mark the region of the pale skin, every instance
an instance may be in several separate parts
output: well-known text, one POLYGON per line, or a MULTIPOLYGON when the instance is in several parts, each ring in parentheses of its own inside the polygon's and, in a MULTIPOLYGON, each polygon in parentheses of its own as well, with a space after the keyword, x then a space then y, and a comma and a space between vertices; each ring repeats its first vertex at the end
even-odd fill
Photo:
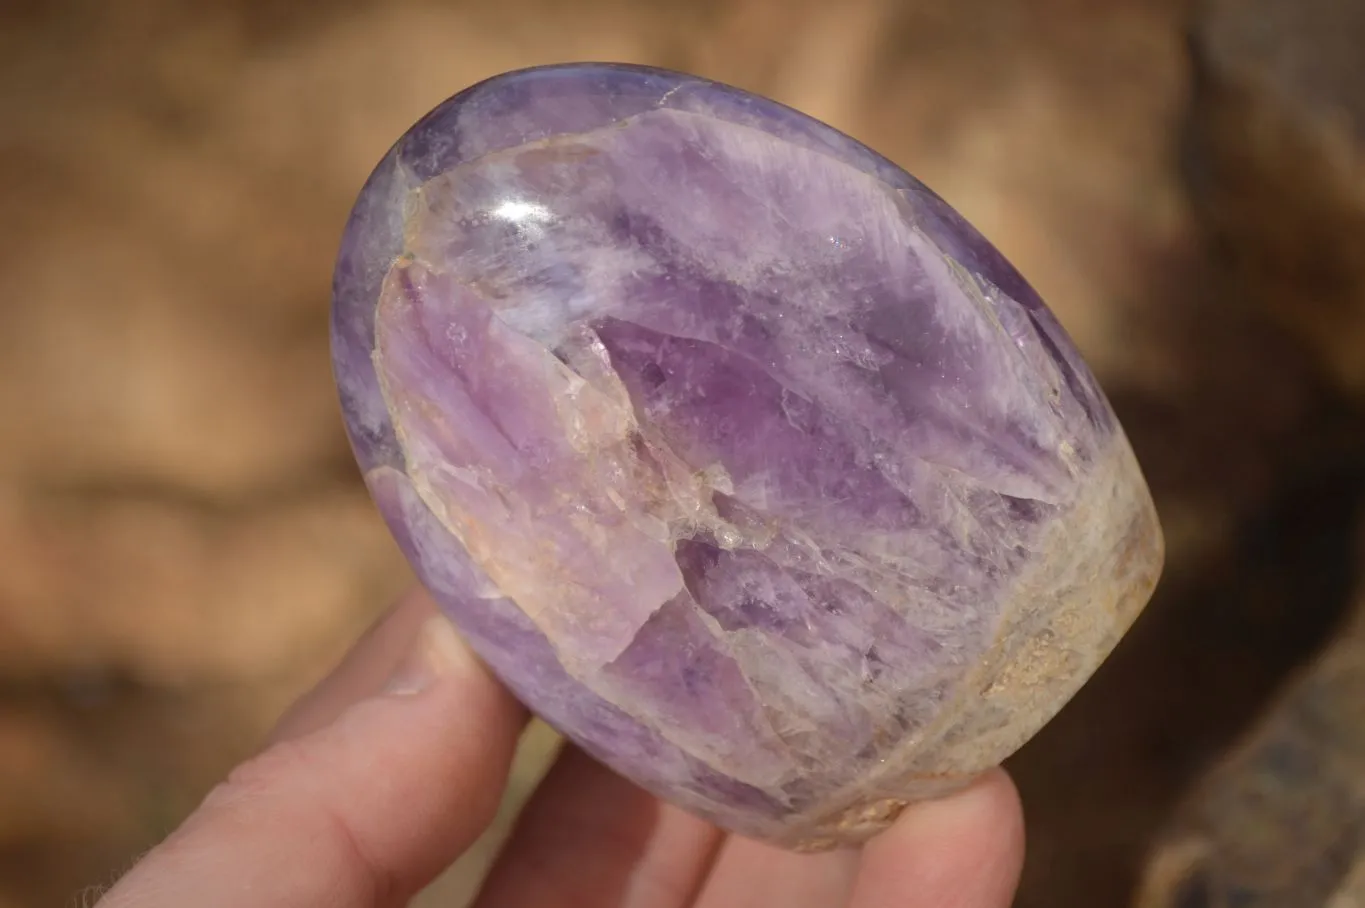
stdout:
MULTIPOLYGON (((398 908, 472 845, 494 816, 517 742, 528 716, 419 591, 405 596, 322 682, 287 713, 263 751, 234 770, 185 823, 143 859, 98 902, 102 908, 398 908)), ((575 750, 567 749, 533 796, 474 908, 1003 908, 1012 901, 1023 856, 1023 821, 1016 791, 1004 772, 996 770, 953 798, 912 806, 885 832, 862 848, 802 856, 731 835, 651 797, 575 750)))

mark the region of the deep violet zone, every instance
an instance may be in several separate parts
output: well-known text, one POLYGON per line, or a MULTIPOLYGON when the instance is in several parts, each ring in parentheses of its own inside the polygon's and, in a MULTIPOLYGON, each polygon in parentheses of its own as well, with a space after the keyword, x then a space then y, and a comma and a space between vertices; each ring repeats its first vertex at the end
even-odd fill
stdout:
POLYGON ((1016 270, 941 199, 894 164, 827 126, 774 102, 690 76, 632 66, 588 64, 517 71, 474 86, 439 106, 398 141, 365 185, 346 227, 336 272, 332 331, 336 373, 353 449, 379 507, 414 569, 482 656, 528 706, 595 756, 657 793, 730 827, 759 835, 849 783, 930 721, 995 633, 1013 578, 1028 566, 1033 540, 1074 501, 1090 467, 1120 432, 1097 384, 1055 319, 1016 270), (517 589, 450 526, 489 528, 499 551, 545 551, 580 606, 540 605, 534 576, 517 589), (645 503, 611 497, 663 488, 699 472, 704 483, 645 503), (633 424, 617 447, 608 428, 623 388, 633 424), (572 391, 607 401, 580 419, 572 391))

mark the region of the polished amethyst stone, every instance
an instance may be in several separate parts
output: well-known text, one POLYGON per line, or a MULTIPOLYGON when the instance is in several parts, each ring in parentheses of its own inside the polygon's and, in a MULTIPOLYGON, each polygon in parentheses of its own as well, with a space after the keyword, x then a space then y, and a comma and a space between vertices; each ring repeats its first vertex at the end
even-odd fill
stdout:
POLYGON ((419 575, 484 658, 529 706, 589 752, 654 792, 734 830, 795 847, 814 848, 867 837, 909 801, 939 793, 998 763, 1036 731, 1088 677, 1147 600, 1161 567, 1161 537, 1146 485, 1105 398, 1054 318, 1011 265, 939 198, 896 166, 835 130, 774 102, 691 76, 625 65, 565 65, 510 73, 474 86, 438 107, 397 142, 365 186, 346 230, 336 274, 333 334, 336 370, 353 445, 371 491, 419 575))

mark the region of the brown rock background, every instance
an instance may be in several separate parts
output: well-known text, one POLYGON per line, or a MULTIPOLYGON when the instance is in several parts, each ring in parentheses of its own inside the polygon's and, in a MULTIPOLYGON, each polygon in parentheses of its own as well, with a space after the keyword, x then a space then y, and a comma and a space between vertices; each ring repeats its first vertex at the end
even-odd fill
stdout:
MULTIPOLYGON (((1325 375, 1360 405, 1365 393, 1365 56, 1365 3, 1349 0, 1200 0, 1191 21, 1193 92, 1183 134, 1184 168, 1194 209, 1231 294, 1272 319, 1320 362, 1325 375)), ((1351 907, 1365 902, 1365 549, 1357 549, 1357 594, 1333 640, 1288 681, 1226 754, 1188 790, 1152 850, 1140 890, 1139 908, 1234 905, 1250 908, 1351 907)), ((1361 460, 1357 444, 1344 482, 1334 491, 1358 490, 1361 460)), ((1340 551, 1342 532, 1312 535, 1324 549, 1340 551)))
MULTIPOLYGON (((0 665, 0 908, 61 904, 106 881, 169 829, 408 580, 348 461, 331 386, 325 330, 330 265, 343 217, 370 166, 419 114, 466 83, 511 67, 572 59, 620 59, 688 69, 771 94, 849 131, 919 174, 998 242, 1047 297, 1101 374, 1151 476, 1170 539, 1170 566, 1161 593, 1120 650, 1071 707, 1012 763, 1026 800, 1032 839, 1020 906, 1124 905, 1152 840, 1185 787, 1253 717, 1287 673, 1322 643, 1346 603, 1351 573, 1350 530, 1365 483, 1359 416, 1341 390, 1355 360, 1336 332, 1330 350, 1245 298, 1193 215, 1177 162, 1191 76, 1185 53, 1185 6, 1177 0, 848 0, 689 0, 677 4, 350 0, 298 5, 278 0, 0 1, 0 665)), ((459 905, 487 848, 423 902, 459 905)), ((514 788, 530 786, 550 736, 535 736, 514 788)))
MULTIPOLYGON (((1365 714, 1365 572, 1361 570, 1350 613, 1330 645, 1293 676, 1231 750, 1189 791, 1158 839, 1146 869, 1135 908, 1174 908, 1244 904, 1256 908, 1291 908, 1322 905, 1331 908, 1355 908, 1365 899, 1365 714)), ((1365 569, 1365 537, 1362 533, 1356 556, 1365 569)))

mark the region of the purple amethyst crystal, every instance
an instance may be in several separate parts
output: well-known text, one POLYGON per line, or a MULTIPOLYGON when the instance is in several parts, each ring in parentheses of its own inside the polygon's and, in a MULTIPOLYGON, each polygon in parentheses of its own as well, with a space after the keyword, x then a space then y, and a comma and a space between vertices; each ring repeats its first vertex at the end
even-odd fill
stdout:
POLYGON ((654 792, 737 832, 811 849, 867 837, 909 801, 943 792, 1004 759, 1052 716, 1104 658, 1150 595, 1161 566, 1161 534, 1140 470, 1104 396, 1057 322, 1016 271, 944 202, 901 169, 841 133, 777 103, 692 76, 623 65, 565 65, 510 73, 474 86, 438 107, 397 142, 366 184, 347 226, 336 274, 333 340, 338 382, 356 455, 375 498, 418 574, 488 663, 530 707, 593 755, 654 792))

